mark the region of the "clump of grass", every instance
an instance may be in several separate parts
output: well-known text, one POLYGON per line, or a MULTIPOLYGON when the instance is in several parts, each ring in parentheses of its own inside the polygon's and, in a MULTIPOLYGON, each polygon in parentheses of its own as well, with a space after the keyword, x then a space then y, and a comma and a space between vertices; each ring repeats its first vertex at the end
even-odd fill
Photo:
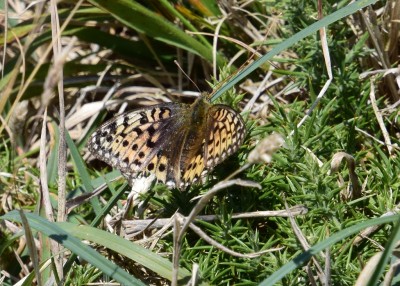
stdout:
MULTIPOLYGON (((56 266, 63 267, 67 283, 81 284, 114 280, 124 284, 164 284, 173 281, 174 234, 171 218, 177 211, 187 217, 196 207, 196 196, 205 194, 237 169, 244 169, 235 176, 242 182, 222 190, 207 203, 200 214, 212 216, 193 222, 205 233, 201 240, 194 230, 186 231, 180 249, 178 280, 184 284, 197 263, 200 283, 248 285, 280 282, 284 285, 315 284, 353 285, 366 264, 377 254, 382 254, 382 259, 372 267, 370 284, 384 280, 383 271, 398 240, 398 217, 388 215, 397 211, 400 167, 398 152, 398 88, 394 76, 383 73, 396 63, 398 57, 395 19, 391 22, 389 10, 399 4, 395 0, 376 4, 367 12, 357 12, 326 27, 333 80, 316 107, 301 126, 297 126, 313 103, 329 77, 321 48, 322 38, 309 36, 286 49, 246 77, 245 81, 216 100, 243 111, 248 132, 244 144, 237 153, 215 169, 204 184, 195 185, 183 192, 154 184, 148 193, 127 197, 130 189, 115 171, 88 156, 85 145, 87 138, 100 123, 123 110, 170 100, 190 101, 194 99, 186 94, 195 89, 188 80, 182 78, 172 60, 176 58, 199 86, 207 90, 213 78, 235 78, 234 70, 246 62, 239 75, 254 64, 245 61, 253 55, 250 46, 263 41, 260 51, 264 54, 295 33, 305 31, 318 16, 317 9, 309 3, 285 0, 273 6, 257 2, 238 7, 201 6, 163 3, 163 7, 142 6, 134 2, 111 5, 106 1, 91 1, 82 6, 63 3, 56 12, 63 23, 68 23, 60 34, 55 36, 64 46, 74 38, 73 46, 62 62, 50 58, 53 25, 42 4, 31 7, 21 14, 17 6, 8 7, 9 15, 25 15, 14 22, 11 16, 3 36, 3 76, 0 82, 3 92, 0 102, 2 140, 0 144, 0 187, 5 236, 1 244, 1 260, 4 285, 12 285, 23 277, 32 282, 39 265, 30 266, 33 251, 40 250, 39 264, 49 262, 52 255, 58 256, 45 237, 64 245, 60 250, 68 262, 56 260, 41 273, 43 282, 64 278, 56 266), (63 80, 65 101, 67 156, 66 161, 67 221, 52 222, 44 205, 57 212, 61 179, 57 176, 59 132, 59 98, 53 95, 58 76, 63 80), (257 144, 274 132, 285 137, 285 146, 273 154, 271 163, 248 164, 247 157, 257 144), (13 209, 35 212, 26 216, 36 241, 20 248, 22 226, 20 216, 13 209), (205 236, 242 255, 231 255, 206 240, 205 236), (256 211, 283 211, 286 215, 255 217, 256 211), (308 210, 288 218, 286 209, 297 206, 308 210), (52 78, 47 73, 56 62, 63 73, 52 78), (218 45, 214 51, 212 38, 199 32, 218 33, 218 45), (331 163, 340 156, 348 163, 338 161, 339 169, 335 173, 331 163), (49 189, 49 203, 43 203, 46 185, 49 189), (250 258, 245 255, 268 250, 265 254, 250 258), (44 137, 41 132, 43 116, 47 119, 44 137), (169 19, 177 19, 191 35, 169 19), (82 266, 75 255, 90 263, 82 266), (18 258, 26 264, 7 263, 18 258), (38 159, 41 149, 46 165, 38 159), (255 187, 248 187, 242 181, 251 181, 255 187), (237 214, 248 214, 247 218, 237 218, 237 214), (83 244, 82 240, 91 241, 91 247, 83 244)), ((342 2, 333 6, 324 3, 323 14, 328 16, 346 5, 342 2)))

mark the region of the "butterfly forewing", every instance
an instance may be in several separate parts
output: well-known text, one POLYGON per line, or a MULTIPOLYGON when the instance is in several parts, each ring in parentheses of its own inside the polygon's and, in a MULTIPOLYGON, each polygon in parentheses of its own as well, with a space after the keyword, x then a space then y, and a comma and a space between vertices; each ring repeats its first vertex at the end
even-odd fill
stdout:
POLYGON ((143 172, 154 173, 159 181, 165 182, 168 163, 168 158, 162 154, 162 149, 168 141, 166 139, 170 128, 177 125, 181 118, 182 105, 177 103, 167 103, 137 110, 123 114, 107 122, 94 132, 89 140, 88 146, 91 153, 97 158, 106 162, 112 166, 118 169, 128 177, 133 177, 143 172))

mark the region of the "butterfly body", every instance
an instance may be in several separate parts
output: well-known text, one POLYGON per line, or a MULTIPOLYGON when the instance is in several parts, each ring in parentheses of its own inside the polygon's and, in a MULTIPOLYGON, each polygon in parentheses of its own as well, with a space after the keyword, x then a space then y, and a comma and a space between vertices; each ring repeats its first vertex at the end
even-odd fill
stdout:
POLYGON ((210 171, 227 157, 237 151, 244 139, 245 133, 245 128, 242 118, 238 113, 228 106, 220 104, 213 105, 208 102, 206 95, 202 95, 193 104, 173 103, 165 103, 138 109, 118 116, 108 121, 93 133, 88 142, 89 151, 97 158, 120 170, 123 175, 131 182, 135 178, 154 174, 157 180, 171 186, 181 188, 199 180, 205 174, 210 171))

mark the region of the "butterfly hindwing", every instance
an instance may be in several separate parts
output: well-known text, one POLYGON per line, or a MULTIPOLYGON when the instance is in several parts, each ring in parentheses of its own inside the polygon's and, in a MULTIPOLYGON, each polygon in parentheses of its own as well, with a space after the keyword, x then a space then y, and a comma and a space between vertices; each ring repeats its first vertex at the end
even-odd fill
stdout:
MULTIPOLYGON (((202 138, 201 145, 197 147, 189 153, 190 148, 184 149, 191 155, 185 154, 182 156, 187 156, 187 163, 183 169, 182 176, 182 181, 184 185, 196 181, 210 171, 229 156, 237 151, 244 140, 245 132, 245 126, 241 117, 238 113, 228 106, 219 104, 221 105, 211 105, 207 111, 207 120, 204 122, 205 128, 198 130, 196 136, 202 138)), ((190 139, 187 145, 192 146, 190 139)))
POLYGON ((195 182, 204 175, 205 167, 205 159, 204 154, 205 144, 205 140, 203 140, 201 146, 197 150, 197 152, 194 152, 194 155, 187 159, 188 164, 185 165, 185 166, 182 173, 182 181, 183 185, 187 185, 191 182, 195 182))
POLYGON ((228 106, 220 104, 211 106, 209 114, 210 120, 208 126, 208 140, 206 145, 205 156, 207 159, 206 166, 210 169, 219 164, 229 156, 237 151, 244 140, 245 132, 245 126, 240 114, 228 106))

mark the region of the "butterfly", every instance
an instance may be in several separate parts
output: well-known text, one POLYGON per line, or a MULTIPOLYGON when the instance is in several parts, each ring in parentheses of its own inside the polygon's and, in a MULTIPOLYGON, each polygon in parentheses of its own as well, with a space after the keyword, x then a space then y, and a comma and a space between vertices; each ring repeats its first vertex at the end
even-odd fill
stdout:
POLYGON ((240 114, 227 105, 210 103, 207 94, 203 93, 191 104, 171 102, 141 108, 119 115, 100 126, 90 137, 88 143, 88 149, 96 158, 105 162, 117 169, 126 177, 131 185, 136 178, 154 175, 156 180, 166 184, 170 187, 182 188, 198 181, 229 156, 237 151, 245 139, 246 130, 245 125, 240 114))

